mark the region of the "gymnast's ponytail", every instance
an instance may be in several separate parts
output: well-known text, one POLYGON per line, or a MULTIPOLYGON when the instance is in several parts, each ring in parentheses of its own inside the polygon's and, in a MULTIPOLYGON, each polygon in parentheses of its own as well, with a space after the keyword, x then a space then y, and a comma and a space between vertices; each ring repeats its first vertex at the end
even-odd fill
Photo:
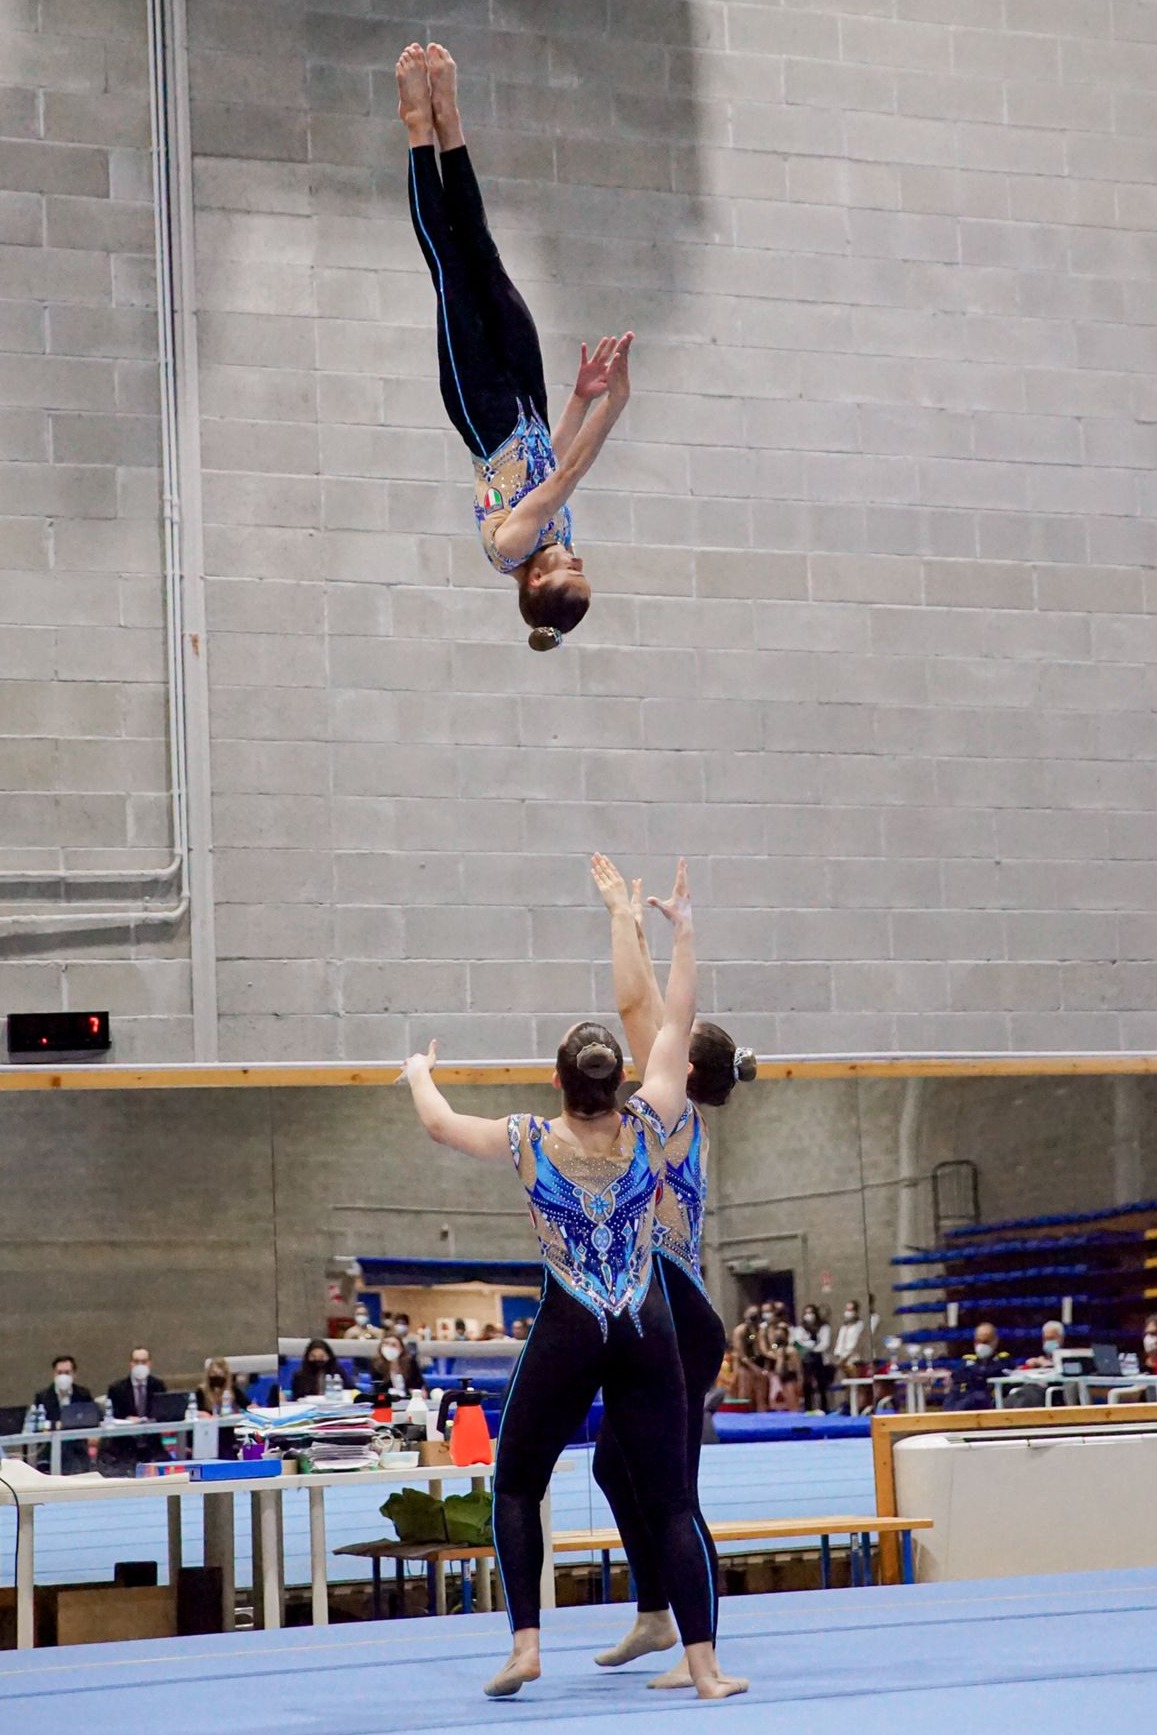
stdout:
POLYGON ((754 1049, 738 1048, 729 1034, 716 1024, 697 1021, 692 1032, 690 1051, 691 1068, 688 1079, 688 1096, 694 1103, 706 1106, 724 1106, 737 1082, 751 1082, 757 1075, 757 1064, 754 1049))
POLYGON ((566 1109, 579 1117, 592 1117, 609 1112, 615 1107, 616 1094, 623 1077, 623 1059, 621 1047, 610 1031, 598 1023, 587 1021, 574 1026, 558 1050, 556 1063, 566 1109))

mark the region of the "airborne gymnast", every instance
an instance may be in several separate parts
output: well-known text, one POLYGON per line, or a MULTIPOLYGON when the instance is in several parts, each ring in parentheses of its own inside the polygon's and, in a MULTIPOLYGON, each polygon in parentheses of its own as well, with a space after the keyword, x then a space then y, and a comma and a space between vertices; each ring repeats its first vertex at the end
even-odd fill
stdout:
POLYGON ((431 274, 437 299, 437 340, 441 396, 450 420, 472 455, 475 485, 475 514, 485 554, 494 567, 517 582, 520 610, 535 650, 553 649, 583 618, 590 604, 590 586, 573 545, 569 499, 597 457, 630 396, 628 359, 633 333, 602 339, 589 357, 584 343, 574 388, 552 436, 538 333, 527 305, 506 272, 487 224, 483 201, 465 143, 457 102, 456 63, 440 44, 407 46, 396 65, 400 114, 409 139, 409 203, 418 242, 431 274))

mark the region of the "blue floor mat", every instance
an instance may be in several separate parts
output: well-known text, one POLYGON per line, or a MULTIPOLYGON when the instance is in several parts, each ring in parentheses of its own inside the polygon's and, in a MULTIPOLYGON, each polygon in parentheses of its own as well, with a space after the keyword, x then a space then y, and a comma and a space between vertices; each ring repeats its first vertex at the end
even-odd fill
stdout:
MULTIPOLYGON (((1130 1734, 1150 1727, 1157 1677, 1150 1639, 1157 1613, 1157 1570, 723 1600, 719 1651, 726 1668, 751 1676, 751 1693, 718 1711, 733 1735, 978 1735, 1085 1735, 1101 1726, 1130 1734)), ((490 1615, 288 1632, 84 1647, 0 1656, 0 1725, 30 1735, 55 1735, 66 1726, 92 1735, 215 1735, 234 1719, 248 1735, 417 1735, 515 1725, 525 1732, 609 1730, 615 1735, 672 1735, 672 1723, 702 1714, 692 1695, 648 1693, 654 1659, 611 1673, 592 1666, 592 1652, 622 1633, 622 1608, 558 1610, 544 1618, 544 1677, 513 1700, 487 1703, 480 1684, 505 1656, 508 1639, 503 1616, 490 1615)))

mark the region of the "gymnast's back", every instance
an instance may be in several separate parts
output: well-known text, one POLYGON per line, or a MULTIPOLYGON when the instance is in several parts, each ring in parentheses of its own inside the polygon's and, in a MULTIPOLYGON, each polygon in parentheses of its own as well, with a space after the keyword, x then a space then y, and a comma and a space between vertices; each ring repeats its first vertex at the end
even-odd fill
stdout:
POLYGON ((611 1124, 581 1143, 558 1123, 525 1113, 508 1117, 509 1149, 527 1195, 532 1219, 548 1271, 602 1323, 625 1312, 636 1318, 650 1282, 653 1219, 656 1197, 665 1167, 666 1130, 652 1107, 640 1096, 633 1096, 611 1124))

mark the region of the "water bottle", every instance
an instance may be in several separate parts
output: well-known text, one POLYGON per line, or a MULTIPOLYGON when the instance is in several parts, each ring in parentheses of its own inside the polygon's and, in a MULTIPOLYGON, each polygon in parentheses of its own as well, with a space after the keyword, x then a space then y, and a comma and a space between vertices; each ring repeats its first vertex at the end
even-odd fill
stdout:
POLYGON ((197 1419, 198 1413, 195 1392, 189 1391, 185 1415, 185 1422, 189 1424, 195 1423, 197 1419))
POLYGON ((234 1406, 231 1392, 227 1387, 224 1392, 220 1407, 220 1414, 223 1416, 231 1416, 234 1412, 234 1406))
POLYGON ((29 1405, 24 1418, 23 1432, 27 1435, 31 1435, 37 1433, 37 1406, 29 1405))
POLYGON ((49 1425, 45 1406, 41 1403, 37 1403, 35 1415, 35 1432, 40 1433, 49 1431, 49 1425))

